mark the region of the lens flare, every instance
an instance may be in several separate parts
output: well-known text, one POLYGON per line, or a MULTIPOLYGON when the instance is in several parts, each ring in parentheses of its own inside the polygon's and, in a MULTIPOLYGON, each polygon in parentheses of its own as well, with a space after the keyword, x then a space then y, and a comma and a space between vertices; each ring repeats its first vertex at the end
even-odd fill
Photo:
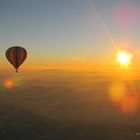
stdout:
POLYGON ((124 82, 120 82, 118 83, 113 83, 110 88, 110 97, 113 104, 120 113, 125 114, 132 114, 136 112, 138 108, 139 104, 139 100, 138 96, 136 92, 133 88, 131 84, 124 82))
POLYGON ((132 1, 127 3, 126 2, 122 3, 116 7, 115 12, 114 10, 114 15, 113 15, 115 19, 116 23, 124 28, 133 27, 137 24, 135 23, 138 23, 140 17, 139 15, 140 11, 140 7, 139 6, 136 2, 132 1))
POLYGON ((8 76, 4 78, 3 81, 3 85, 2 83, 3 87, 3 88, 8 89, 12 89, 21 85, 23 81, 23 78, 18 76, 19 77, 15 76, 17 77, 10 76, 8 76))
POLYGON ((14 86, 14 81, 10 78, 6 78, 4 81, 4 86, 8 89, 12 89, 15 85, 14 86))

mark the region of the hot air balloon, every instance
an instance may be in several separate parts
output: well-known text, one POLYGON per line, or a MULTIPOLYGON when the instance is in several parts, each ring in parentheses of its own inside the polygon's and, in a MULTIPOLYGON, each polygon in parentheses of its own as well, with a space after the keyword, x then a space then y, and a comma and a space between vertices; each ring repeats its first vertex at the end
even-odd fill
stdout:
POLYGON ((20 66, 25 60, 27 56, 27 51, 23 48, 19 46, 12 46, 14 47, 10 47, 6 52, 6 57, 11 64, 15 67, 16 71, 17 73, 18 71, 18 69, 20 66))

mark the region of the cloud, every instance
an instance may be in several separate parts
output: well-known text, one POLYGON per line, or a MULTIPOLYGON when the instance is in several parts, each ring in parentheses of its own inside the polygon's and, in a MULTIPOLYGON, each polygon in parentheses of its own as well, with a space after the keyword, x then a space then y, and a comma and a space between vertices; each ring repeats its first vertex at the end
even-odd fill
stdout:
MULTIPOLYGON (((23 85, 14 88, 10 90, 5 90, 0 92, 0 124, 1 122, 0 131, 0 137, 8 140, 12 137, 18 140, 19 139, 35 139, 33 140, 48 139, 54 140, 61 139, 84 140, 88 138, 93 139, 102 139, 102 138, 111 140, 118 139, 120 135, 124 139, 129 139, 127 140, 135 139, 136 135, 135 134, 140 128, 138 124, 140 115, 138 112, 135 116, 123 116, 118 113, 113 106, 110 100, 108 93, 108 89, 112 80, 107 77, 103 77, 98 75, 86 75, 83 73, 78 75, 78 73, 73 74, 69 75, 69 73, 64 73, 65 76, 61 77, 61 76, 56 77, 51 75, 43 74, 44 79, 38 77, 32 77, 32 73, 30 73, 25 81, 23 85)), ((136 84, 137 87, 139 85, 139 81, 136 84)))

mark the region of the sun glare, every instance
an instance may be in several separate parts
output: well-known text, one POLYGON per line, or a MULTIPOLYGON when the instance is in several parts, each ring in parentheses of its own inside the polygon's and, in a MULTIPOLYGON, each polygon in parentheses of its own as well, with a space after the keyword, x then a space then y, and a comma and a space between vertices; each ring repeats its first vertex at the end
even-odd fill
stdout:
POLYGON ((132 59, 132 54, 125 51, 122 51, 118 53, 117 57, 117 61, 122 65, 126 66, 130 64, 132 59))

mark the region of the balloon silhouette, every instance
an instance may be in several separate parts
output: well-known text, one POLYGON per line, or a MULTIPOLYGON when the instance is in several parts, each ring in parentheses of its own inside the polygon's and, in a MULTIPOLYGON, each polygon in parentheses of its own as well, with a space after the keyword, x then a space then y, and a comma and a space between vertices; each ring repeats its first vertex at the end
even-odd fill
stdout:
POLYGON ((25 60, 27 56, 27 52, 24 48, 17 46, 13 46, 15 47, 10 47, 6 52, 6 57, 11 64, 15 67, 16 71, 17 73, 18 71, 18 69, 20 66, 25 60))

